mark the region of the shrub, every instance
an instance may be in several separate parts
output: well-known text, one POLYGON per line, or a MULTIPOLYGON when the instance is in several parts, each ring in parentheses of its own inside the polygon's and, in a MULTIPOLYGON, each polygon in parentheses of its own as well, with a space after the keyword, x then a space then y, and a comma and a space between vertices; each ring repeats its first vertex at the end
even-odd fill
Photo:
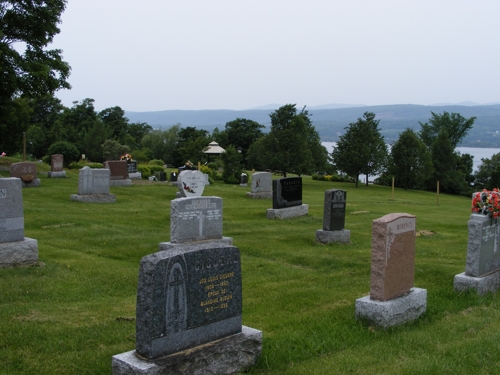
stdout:
POLYGON ((71 162, 68 167, 70 169, 80 169, 84 167, 85 165, 84 163, 76 162, 71 162))
POLYGON ((91 163, 87 165, 91 168, 103 168, 103 163, 99 163, 95 162, 96 163, 91 163))
POLYGON ((137 167, 137 171, 140 172, 141 172, 142 178, 143 179, 148 179, 151 175, 151 171, 149 166, 143 165, 138 165, 137 167))
POLYGON ((42 157, 42 162, 50 165, 51 163, 51 155, 47 155, 42 157))
POLYGON ((148 161, 148 164, 153 165, 155 165, 163 167, 163 166, 165 163, 164 164, 163 160, 155 159, 148 161))
POLYGON ((210 179, 215 180, 217 177, 217 171, 212 169, 205 165, 204 165, 200 167, 200 171, 205 174, 208 174, 209 177, 209 182, 210 180, 210 179))
POLYGON ((149 164, 148 163, 148 167, 149 169, 151 174, 155 174, 157 172, 164 172, 164 170, 163 166, 161 166, 154 164, 153 165, 149 164))
POLYGON ((212 170, 215 171, 217 171, 219 167, 216 162, 211 162, 206 165, 206 166, 212 170))
POLYGON ((64 159, 63 162, 64 166, 66 167, 71 163, 78 160, 80 154, 76 146, 70 142, 64 141, 59 141, 54 143, 49 147, 48 152, 49 155, 58 154, 62 154, 64 159))

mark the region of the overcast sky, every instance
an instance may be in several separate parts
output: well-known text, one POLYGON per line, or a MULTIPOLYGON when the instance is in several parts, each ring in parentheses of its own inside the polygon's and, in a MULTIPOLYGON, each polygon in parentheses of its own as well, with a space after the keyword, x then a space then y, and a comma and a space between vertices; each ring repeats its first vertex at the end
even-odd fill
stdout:
POLYGON ((86 98, 94 98, 96 110, 117 106, 129 111, 150 111, 174 109, 248 109, 272 103, 297 103, 298 107, 337 103, 376 105, 381 104, 415 104, 454 103, 469 101, 481 103, 500 102, 500 1, 496 0, 249 0, 69 0, 62 18, 61 31, 50 48, 62 48, 64 60, 73 68, 69 80, 73 90, 60 90, 57 95, 67 107, 86 98))

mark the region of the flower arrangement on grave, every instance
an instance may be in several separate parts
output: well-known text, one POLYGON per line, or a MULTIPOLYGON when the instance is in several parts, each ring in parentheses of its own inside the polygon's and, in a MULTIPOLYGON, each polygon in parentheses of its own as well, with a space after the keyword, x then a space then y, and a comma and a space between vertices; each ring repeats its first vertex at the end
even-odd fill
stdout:
POLYGON ((192 162, 188 160, 185 164, 186 167, 189 168, 193 169, 195 168, 193 163, 192 162))
POLYGON ((127 154, 122 155, 120 159, 120 160, 124 160, 128 163, 131 163, 132 161, 132 157, 131 155, 127 153, 127 154))
POLYGON ((485 189, 481 192, 477 192, 473 194, 472 203, 472 212, 473 212, 490 216, 493 219, 497 219, 500 215, 500 191, 496 188, 491 191, 485 189))

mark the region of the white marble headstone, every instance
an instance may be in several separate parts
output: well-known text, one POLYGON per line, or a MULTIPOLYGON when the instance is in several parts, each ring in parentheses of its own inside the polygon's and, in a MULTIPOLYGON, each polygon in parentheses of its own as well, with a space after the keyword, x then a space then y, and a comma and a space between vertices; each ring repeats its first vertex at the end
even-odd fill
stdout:
POLYGON ((186 170, 188 171, 183 171, 179 174, 177 182, 180 193, 182 197, 197 197, 201 196, 204 190, 205 184, 205 177, 203 173, 199 171, 195 170, 196 171, 186 170))

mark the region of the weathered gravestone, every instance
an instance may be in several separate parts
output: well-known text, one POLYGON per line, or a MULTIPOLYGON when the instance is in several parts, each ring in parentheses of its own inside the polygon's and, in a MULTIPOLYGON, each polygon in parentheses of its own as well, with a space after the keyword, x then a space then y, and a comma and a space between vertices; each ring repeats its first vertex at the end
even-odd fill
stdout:
POLYGON ((402 324, 416 319, 426 311, 426 290, 414 287, 415 238, 416 222, 416 217, 405 213, 395 213, 386 215, 373 221, 372 232, 372 249, 370 295, 356 300, 355 313, 357 319, 365 320, 384 328, 402 324))
POLYGON ((201 196, 204 190, 205 186, 205 177, 203 173, 197 170, 183 170, 178 176, 177 183, 179 191, 181 197, 192 197, 201 196))
POLYGON ((345 224, 346 204, 346 191, 342 190, 333 189, 325 191, 323 226, 322 230, 318 230, 316 233, 316 241, 326 244, 335 242, 346 243, 350 243, 350 231, 344 229, 345 224))
POLYGON ((53 154, 55 155, 51 155, 51 171, 47 173, 49 178, 59 178, 66 177, 66 171, 63 170, 63 164, 64 156, 61 154, 53 154))
POLYGON ((470 289, 474 289, 480 295, 500 289, 500 256, 499 241, 500 227, 497 222, 497 219, 493 219, 486 215, 478 214, 472 214, 468 223, 468 229, 469 229, 465 272, 455 276, 454 281, 454 288, 459 291, 470 289))
POLYGON ((275 219, 277 218, 282 219, 306 215, 308 212, 308 204, 302 204, 302 177, 292 177, 290 178, 283 178, 272 181, 273 191, 272 190, 273 202, 273 209, 267 209, 266 214, 268 219, 275 219))
POLYGON ((257 172, 252 175, 251 188, 251 192, 246 193, 247 197, 254 199, 272 199, 272 174, 268 172, 257 172))
POLYGON ((110 169, 92 169, 86 166, 79 170, 78 194, 71 194, 71 200, 89 203, 112 203, 116 201, 116 196, 109 193, 110 189, 110 169))
POLYGON ((113 356, 113 374, 228 374, 237 373, 255 364, 261 352, 262 332, 242 325, 242 301, 241 264, 239 248, 232 246, 232 239, 222 237, 222 199, 217 197, 178 198, 171 202, 171 242, 159 243, 159 252, 143 257, 140 264, 136 312, 136 350, 113 356))
POLYGON ((31 162, 20 162, 11 164, 10 169, 10 177, 15 177, 21 179, 22 187, 39 187, 41 184, 40 179, 36 177, 37 175, 37 171, 36 164, 31 162))
POLYGON ((37 263, 38 259, 38 245, 37 240, 24 237, 24 219, 22 195, 22 187, 20 178, 0 178, 0 267, 4 267, 16 265, 27 265, 37 263))
POLYGON ((243 187, 247 187, 248 183, 248 175, 246 173, 242 173, 240 177, 240 186, 243 187))
POLYGON ((117 161, 107 161, 103 164, 105 169, 109 169, 110 173, 110 186, 131 186, 131 179, 128 178, 127 162, 124 160, 117 161))

